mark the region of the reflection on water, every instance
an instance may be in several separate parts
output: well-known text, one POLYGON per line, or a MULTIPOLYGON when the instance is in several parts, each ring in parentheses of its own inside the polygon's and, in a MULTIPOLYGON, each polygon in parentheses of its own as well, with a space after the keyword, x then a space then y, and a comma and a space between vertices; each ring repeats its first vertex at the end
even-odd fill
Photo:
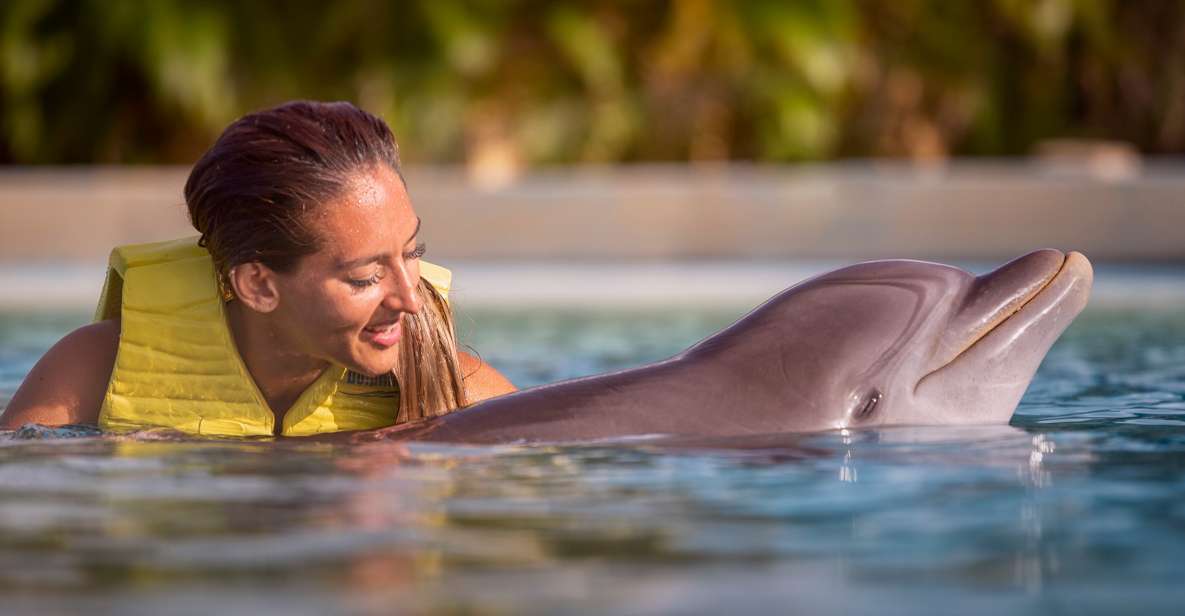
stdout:
MULTIPOLYGON (((958 605, 958 613, 1177 611, 1185 595, 1178 580, 1185 536, 1185 318, 1181 310, 1091 310, 1057 343, 1009 426, 903 428, 741 438, 653 439, 579 447, 465 447, 428 444, 178 440, 163 434, 124 438, 32 430, 0 438, 0 596, 7 611, 93 610, 123 613, 246 611, 285 613, 475 610, 512 613, 571 610, 643 613, 737 611, 839 611, 907 613, 958 605)), ((737 314, 655 314, 589 315, 552 313, 535 315, 478 314, 472 344, 523 384, 568 377, 663 357, 728 321, 737 314)), ((0 319, 5 392, 12 387, 64 318, 0 319)))

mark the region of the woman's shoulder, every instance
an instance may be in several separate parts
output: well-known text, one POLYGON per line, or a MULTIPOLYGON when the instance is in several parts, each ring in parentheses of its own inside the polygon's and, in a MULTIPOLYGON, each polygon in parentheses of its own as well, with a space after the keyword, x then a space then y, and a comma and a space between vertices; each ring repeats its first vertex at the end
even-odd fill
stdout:
POLYGON ((12 429, 27 423, 58 425, 75 423, 92 424, 97 422, 100 407, 108 385, 119 343, 120 321, 115 318, 82 326, 65 336, 46 352, 29 373, 0 417, 0 429, 12 429))
POLYGON ((468 402, 472 404, 483 400, 517 391, 516 387, 508 379, 492 366, 477 356, 463 351, 458 351, 458 358, 463 376, 468 402))
POLYGON ((62 338, 58 344, 65 344, 73 350, 81 352, 90 352, 94 350, 105 350, 109 347, 117 347, 121 330, 121 319, 115 318, 95 322, 79 327, 62 338))
POLYGON ((109 363, 113 365, 115 351, 118 347, 121 330, 121 321, 117 319, 108 319, 81 326, 65 336, 46 353, 46 358, 53 356, 54 360, 69 364, 92 363, 110 356, 109 363))

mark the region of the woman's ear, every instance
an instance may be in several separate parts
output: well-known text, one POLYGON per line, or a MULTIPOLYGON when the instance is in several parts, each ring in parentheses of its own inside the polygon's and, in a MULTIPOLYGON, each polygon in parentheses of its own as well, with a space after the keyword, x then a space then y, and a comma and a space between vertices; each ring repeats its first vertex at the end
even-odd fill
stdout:
POLYGON ((267 313, 277 309, 279 302, 279 294, 276 282, 276 273, 268 267, 258 262, 248 262, 231 268, 227 274, 228 281, 234 292, 235 297, 241 301, 249 308, 259 313, 267 313))

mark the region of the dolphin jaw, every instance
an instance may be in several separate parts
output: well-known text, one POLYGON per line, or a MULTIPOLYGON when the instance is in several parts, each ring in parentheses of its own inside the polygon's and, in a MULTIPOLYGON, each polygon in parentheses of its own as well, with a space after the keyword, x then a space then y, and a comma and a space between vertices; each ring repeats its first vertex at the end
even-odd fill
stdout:
MULTIPOLYGON (((987 398, 1002 400, 1011 397, 1016 398, 1008 408, 1009 415, 1014 410, 1042 359, 1059 336, 1085 306, 1093 280, 1093 271, 1089 261, 1081 253, 1073 252, 1066 255, 1057 273, 1023 304, 948 362, 922 376, 914 386, 915 401, 926 393, 921 389, 940 373, 956 370, 970 355, 984 362, 976 368, 979 377, 975 389, 980 392, 995 390, 987 398), (1029 349, 1039 350, 1026 356, 1017 354, 1017 341, 1034 326, 1053 321, 1050 326, 1033 334, 1042 340, 1029 349), (1012 396, 1000 389, 1011 391, 1012 396)), ((960 404, 973 403, 965 397, 970 391, 962 392, 948 391, 948 395, 960 400, 960 404)), ((983 419, 983 413, 974 419, 983 419)))
MULTIPOLYGON (((1065 271, 1069 258, 1062 254, 1058 268, 1047 271, 1028 293, 1020 295, 988 314, 976 319, 978 326, 965 337, 955 352, 944 354, 918 382, 922 382, 930 375, 955 362, 987 336, 1002 326, 1038 297, 1065 271)), ((1074 253, 1080 257, 1081 253, 1074 253)))

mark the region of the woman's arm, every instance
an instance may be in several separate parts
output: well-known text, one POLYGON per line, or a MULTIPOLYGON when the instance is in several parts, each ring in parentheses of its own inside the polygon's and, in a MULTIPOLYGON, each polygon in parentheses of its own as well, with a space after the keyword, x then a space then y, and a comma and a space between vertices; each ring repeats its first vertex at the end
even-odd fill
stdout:
POLYGON ((458 351, 458 357, 468 400, 472 404, 483 400, 517 391, 516 387, 503 375, 493 367, 479 358, 463 351, 458 351))
POLYGON ((27 423, 50 425, 77 424, 96 424, 102 403, 112 372, 119 341, 120 323, 117 319, 98 322, 78 328, 60 340, 40 359, 27 376, 0 417, 0 429, 15 429, 27 423))

